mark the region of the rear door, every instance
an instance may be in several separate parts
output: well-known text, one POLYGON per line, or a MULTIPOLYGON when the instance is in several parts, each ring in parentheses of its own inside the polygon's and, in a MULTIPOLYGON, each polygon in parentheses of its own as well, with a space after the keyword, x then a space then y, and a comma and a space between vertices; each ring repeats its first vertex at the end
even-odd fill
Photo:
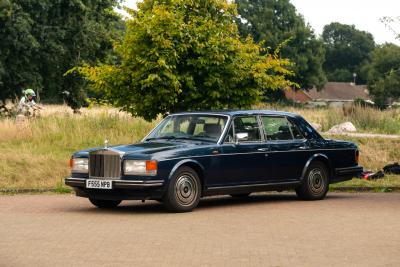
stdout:
POLYGON ((299 180, 301 176, 303 168, 305 165, 310 153, 308 143, 299 130, 296 124, 285 116, 261 116, 261 120, 266 142, 269 149, 266 156, 264 165, 269 173, 266 181, 271 182, 285 182, 299 180))

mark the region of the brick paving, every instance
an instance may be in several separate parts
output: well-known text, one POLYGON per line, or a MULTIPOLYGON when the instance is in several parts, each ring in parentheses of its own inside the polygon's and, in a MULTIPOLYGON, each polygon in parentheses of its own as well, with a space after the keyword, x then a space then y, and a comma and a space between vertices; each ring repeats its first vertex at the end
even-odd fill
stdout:
POLYGON ((137 201, 126 201, 114 210, 100 210, 95 208, 85 199, 69 195, 32 195, 0 196, 0 267, 17 266, 400 266, 400 193, 385 194, 373 193, 354 194, 342 193, 329 193, 326 200, 314 202, 298 201, 293 193, 275 193, 255 195, 244 201, 227 197, 210 198, 202 200, 199 208, 190 213, 178 214, 164 212, 162 205, 152 201, 141 203, 137 201))

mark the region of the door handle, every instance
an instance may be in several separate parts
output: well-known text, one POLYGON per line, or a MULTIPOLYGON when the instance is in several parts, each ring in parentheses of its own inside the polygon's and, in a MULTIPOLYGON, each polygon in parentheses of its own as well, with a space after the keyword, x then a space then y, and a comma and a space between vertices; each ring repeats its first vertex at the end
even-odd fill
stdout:
POLYGON ((264 152, 268 151, 268 148, 258 148, 257 150, 261 152, 264 152))
POLYGON ((300 147, 299 148, 299 149, 304 150, 308 149, 308 147, 306 146, 302 146, 300 147))

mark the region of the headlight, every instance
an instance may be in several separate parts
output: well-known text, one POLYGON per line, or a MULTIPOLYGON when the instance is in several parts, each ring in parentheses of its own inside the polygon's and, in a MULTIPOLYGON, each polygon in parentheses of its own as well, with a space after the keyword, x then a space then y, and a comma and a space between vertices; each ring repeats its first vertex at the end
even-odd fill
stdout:
POLYGON ((124 163, 124 174, 131 175, 155 176, 157 173, 157 161, 151 160, 125 160, 124 163))
POLYGON ((72 172, 83 173, 87 173, 88 171, 88 158, 71 158, 70 163, 71 170, 72 172))

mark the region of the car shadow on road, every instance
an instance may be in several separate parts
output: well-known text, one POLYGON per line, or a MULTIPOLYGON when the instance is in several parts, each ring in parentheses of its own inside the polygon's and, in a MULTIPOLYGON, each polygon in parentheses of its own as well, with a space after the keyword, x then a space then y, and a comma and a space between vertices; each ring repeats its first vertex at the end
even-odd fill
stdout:
MULTIPOLYGON (((250 197, 238 198, 227 196, 219 196, 203 198, 200 202, 198 207, 193 211, 201 211, 221 208, 242 206, 267 205, 272 205, 283 204, 288 202, 299 203, 304 201, 299 200, 294 193, 285 192, 283 193, 264 193, 252 194, 250 197)), ((108 209, 99 209, 92 206, 84 206, 77 208, 75 207, 69 210, 70 211, 81 213, 82 212, 91 214, 118 213, 137 213, 142 214, 163 213, 167 213, 162 203, 156 201, 148 200, 143 203, 140 201, 124 201, 121 205, 116 208, 108 209)), ((335 194, 329 194, 326 198, 328 200, 334 200, 338 199, 351 198, 351 195, 335 194)))

